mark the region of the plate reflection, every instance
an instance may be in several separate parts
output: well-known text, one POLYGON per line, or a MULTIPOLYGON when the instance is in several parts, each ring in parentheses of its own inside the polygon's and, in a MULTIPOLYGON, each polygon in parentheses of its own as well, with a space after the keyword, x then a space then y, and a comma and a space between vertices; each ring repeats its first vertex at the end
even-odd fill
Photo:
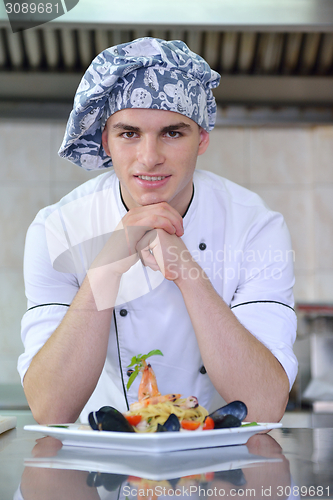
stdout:
MULTIPOLYGON (((282 453, 280 445, 268 434, 259 434, 250 438, 246 445, 154 454, 142 454, 108 450, 63 447, 61 442, 49 436, 38 440, 32 452, 32 457, 25 459, 25 467, 16 499, 32 500, 91 500, 95 499, 110 500, 155 500, 172 497, 197 499, 202 498, 273 498, 278 486, 286 490, 291 483, 289 462, 282 453)), ((278 498, 288 498, 282 495, 278 498)))

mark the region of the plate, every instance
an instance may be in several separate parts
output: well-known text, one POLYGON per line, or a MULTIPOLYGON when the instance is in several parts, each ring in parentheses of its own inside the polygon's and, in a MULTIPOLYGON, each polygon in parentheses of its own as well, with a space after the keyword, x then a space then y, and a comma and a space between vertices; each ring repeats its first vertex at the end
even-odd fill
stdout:
POLYGON ((0 415, 0 434, 16 427, 17 423, 17 418, 13 416, 8 416, 8 417, 0 415))
POLYGON ((70 446, 111 449, 115 450, 134 451, 158 453, 185 450, 245 444, 251 436, 259 432, 266 431, 283 426, 281 423, 261 423, 256 426, 244 426, 233 428, 177 432, 157 433, 135 433, 104 431, 81 430, 79 424, 68 424, 67 428, 61 427, 57 427, 37 425, 28 425, 23 428, 28 431, 38 432, 48 436, 52 436, 58 439, 66 446, 70 446))
POLYGON ((138 452, 134 453, 128 451, 65 446, 57 451, 56 456, 37 456, 26 458, 23 465, 31 467, 52 468, 68 470, 93 471, 101 473, 124 475, 124 477, 133 476, 154 480, 166 480, 179 477, 215 472, 227 471, 249 467, 268 462, 282 462, 281 458, 272 458, 251 454, 246 445, 239 445, 201 449, 180 451, 161 453, 146 453, 138 452))

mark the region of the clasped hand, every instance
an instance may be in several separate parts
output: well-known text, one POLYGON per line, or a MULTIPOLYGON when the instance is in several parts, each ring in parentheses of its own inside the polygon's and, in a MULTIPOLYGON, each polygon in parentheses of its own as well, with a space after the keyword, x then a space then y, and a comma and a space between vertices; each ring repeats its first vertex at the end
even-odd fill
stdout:
POLYGON ((166 279, 175 281, 179 276, 179 269, 182 264, 182 256, 190 254, 181 238, 184 233, 183 220, 179 213, 166 202, 138 207, 132 209, 125 215, 92 265, 89 271, 103 268, 119 277, 127 271, 140 259, 144 265, 149 267, 155 271, 160 270, 166 279))

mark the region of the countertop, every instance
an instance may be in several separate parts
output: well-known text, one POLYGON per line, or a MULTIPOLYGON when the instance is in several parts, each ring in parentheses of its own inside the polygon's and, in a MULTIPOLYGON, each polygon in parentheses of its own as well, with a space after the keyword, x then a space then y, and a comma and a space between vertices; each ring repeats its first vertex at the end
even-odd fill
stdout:
POLYGON ((73 500, 117 500, 148 499, 153 500, 172 496, 200 498, 219 497, 246 498, 333 498, 333 428, 280 428, 263 435, 255 435, 244 445, 218 447, 207 449, 167 453, 163 455, 129 453, 62 446, 61 441, 23 430, 24 416, 20 415, 17 428, 0 434, 0 500, 14 499, 73 500), (140 475, 134 473, 138 468, 132 468, 136 460, 140 470, 146 471, 140 475))

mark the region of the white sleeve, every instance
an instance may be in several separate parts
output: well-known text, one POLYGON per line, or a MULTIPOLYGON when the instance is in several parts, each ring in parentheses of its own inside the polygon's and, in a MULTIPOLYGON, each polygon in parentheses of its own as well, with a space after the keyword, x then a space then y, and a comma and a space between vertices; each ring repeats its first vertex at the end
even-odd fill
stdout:
POLYGON ((282 365, 288 377, 290 390, 295 380, 298 369, 298 363, 292 347, 294 343, 296 335, 296 316, 294 311, 290 308, 278 303, 264 302, 249 302, 232 308, 233 312, 241 323, 259 340, 269 349, 282 365))
POLYGON ((243 259, 238 285, 230 305, 231 309, 241 323, 259 340, 269 349, 280 362, 287 374, 291 388, 296 378, 298 367, 297 359, 293 352, 293 347, 296 337, 296 328, 297 324, 296 315, 293 309, 294 303, 292 290, 294 283, 294 275, 293 268, 294 254, 291 248, 290 236, 282 215, 270 211, 262 223, 253 233, 248 235, 248 239, 243 259))
POLYGON ((29 228, 27 233, 24 258, 24 273, 25 289, 28 305, 28 309, 23 317, 21 327, 21 336, 25 351, 19 358, 17 367, 22 381, 32 359, 45 343, 61 322, 79 288, 78 280, 74 274, 59 272, 52 267, 47 246, 44 223, 41 217, 37 216, 35 220, 29 228))

